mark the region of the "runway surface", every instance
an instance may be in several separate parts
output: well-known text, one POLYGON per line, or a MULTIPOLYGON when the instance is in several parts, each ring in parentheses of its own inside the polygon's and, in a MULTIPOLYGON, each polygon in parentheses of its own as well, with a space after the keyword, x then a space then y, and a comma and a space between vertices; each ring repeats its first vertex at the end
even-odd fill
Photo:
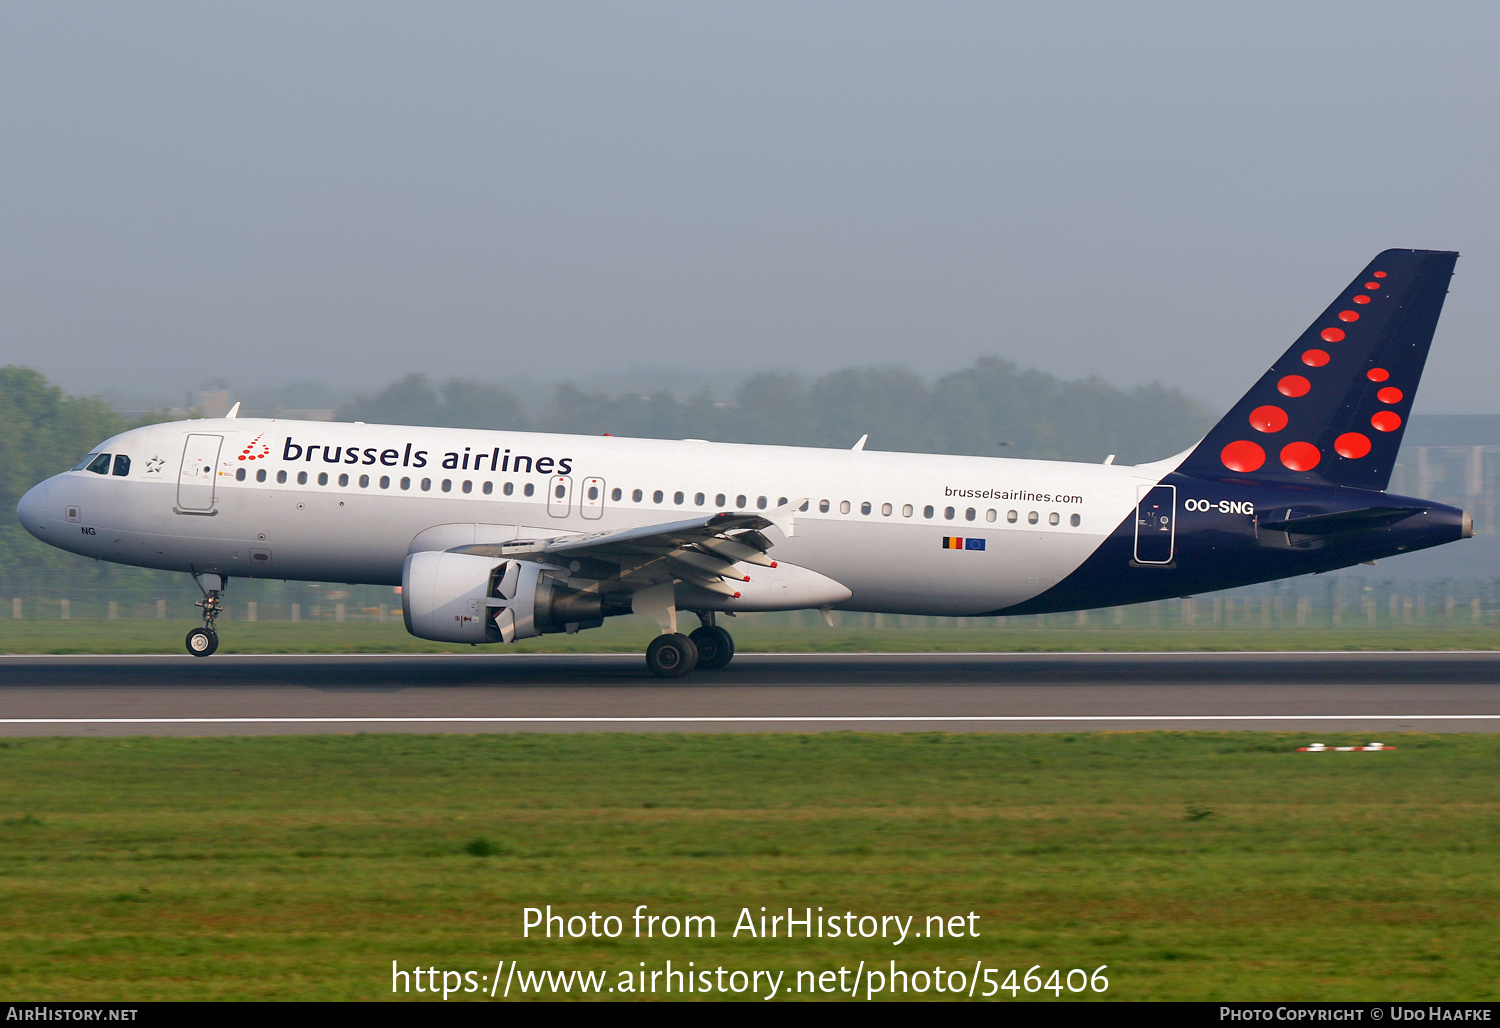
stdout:
POLYGON ((639 655, 325 655, 311 656, 0 656, 0 735, 221 735, 367 732, 666 731, 1055 731, 1176 729, 1394 732, 1399 731, 1500 732, 1500 652, 1316 653, 739 655, 729 668, 666 682, 651 677, 639 655))

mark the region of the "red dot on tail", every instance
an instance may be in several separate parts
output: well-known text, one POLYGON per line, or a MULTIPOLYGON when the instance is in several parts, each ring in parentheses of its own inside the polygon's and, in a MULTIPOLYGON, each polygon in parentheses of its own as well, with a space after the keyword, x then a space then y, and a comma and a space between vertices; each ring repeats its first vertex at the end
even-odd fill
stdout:
POLYGON ((1321 337, 1324 341, 1332 343, 1340 342, 1345 339, 1346 333, 1342 329, 1335 327, 1325 328, 1321 333, 1321 337))
POLYGON ((1349 322, 1354 322, 1359 320, 1359 314, 1351 310, 1346 310, 1339 313, 1338 317, 1340 321, 1349 322))
POLYGON ((1372 416, 1371 421, 1372 426, 1379 431, 1386 432, 1396 431, 1401 425, 1402 421, 1399 415, 1391 411, 1380 411, 1372 416))
POLYGON ((1376 282, 1368 282, 1363 285, 1365 289, 1374 291, 1380 289, 1380 283, 1376 282))
POLYGON ((1383 271, 1373 271, 1373 277, 1378 278, 1383 278, 1387 277, 1387 273, 1383 271))
POLYGON ((1367 304, 1371 302, 1371 297, 1361 294, 1353 297, 1352 301, 1356 304, 1367 304))
POLYGON ((1353 459, 1362 458, 1370 452, 1372 445, 1368 437, 1360 433, 1351 432, 1340 435, 1335 442, 1335 449, 1338 454, 1346 458, 1353 459))
POLYGON ((1378 399, 1383 403, 1392 404, 1400 402, 1403 397, 1403 392, 1399 389, 1395 387, 1386 387, 1379 390, 1377 394, 1378 399))
POLYGON ((1250 425, 1258 431, 1266 433, 1272 433, 1277 432, 1285 428, 1288 422, 1288 416, 1282 408, 1272 405, 1263 405, 1252 411, 1248 418, 1250 425))
POLYGON ((1288 468, 1295 471, 1307 471, 1316 467, 1321 458, 1321 453, 1315 446, 1306 442, 1293 442, 1282 448, 1280 455, 1281 462, 1288 468))
POLYGON ((1226 445, 1221 452, 1221 461, 1229 470, 1244 473, 1255 472, 1265 463, 1265 452, 1258 444, 1247 440, 1239 440, 1226 445))
POLYGON ((1320 349, 1310 349, 1302 354, 1301 359, 1304 364, 1314 367, 1321 367, 1329 363, 1330 357, 1328 353, 1320 349))
POLYGON ((1381 382, 1385 381, 1389 379, 1389 373, 1386 369, 1380 368, 1371 368, 1367 373, 1367 378, 1372 381, 1381 382))
POLYGON ((1311 385, 1308 379, 1299 375, 1289 375, 1282 378, 1278 383, 1277 387, 1279 392, 1288 397, 1300 397, 1305 395, 1310 391, 1311 385))

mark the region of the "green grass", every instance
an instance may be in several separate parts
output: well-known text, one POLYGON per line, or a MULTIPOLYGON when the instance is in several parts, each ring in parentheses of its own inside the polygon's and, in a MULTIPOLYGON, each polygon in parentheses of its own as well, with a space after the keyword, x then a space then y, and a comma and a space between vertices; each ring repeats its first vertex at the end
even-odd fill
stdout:
MULTIPOLYGON (((1398 650, 1493 649, 1500 645, 1500 628, 1461 624, 1381 627, 1184 628, 1035 626, 1033 618, 1006 626, 976 619, 976 626, 957 628, 886 628, 807 626, 783 615, 750 615, 723 622, 734 634, 739 652, 1034 652, 1206 650, 1398 650)), ((220 653, 385 653, 492 652, 499 649, 430 642, 410 636, 398 621, 220 622, 220 653)), ((109 621, 0 620, 0 654, 183 653, 183 639, 194 621, 122 620, 109 621)), ((642 652, 658 629, 644 618, 622 617, 575 636, 551 635, 518 643, 508 650, 524 652, 642 652)), ((686 631, 698 625, 690 614, 682 620, 686 631)))
POLYGON ((796 971, 896 960, 906 967, 1108 967, 1111 999, 1494 1000, 1500 830, 1500 736, 1385 736, 1395 753, 1294 753, 1312 735, 1132 733, 1032 735, 514 735, 0 740, 0 993, 15 999, 389 999, 391 961, 489 974, 502 957, 527 967, 639 969, 639 963, 796 971), (899 948, 874 941, 727 938, 741 906, 883 914, 979 914, 979 939, 914 939, 899 948), (549 904, 566 912, 715 914, 721 928, 717 940, 521 940, 521 908, 549 904))

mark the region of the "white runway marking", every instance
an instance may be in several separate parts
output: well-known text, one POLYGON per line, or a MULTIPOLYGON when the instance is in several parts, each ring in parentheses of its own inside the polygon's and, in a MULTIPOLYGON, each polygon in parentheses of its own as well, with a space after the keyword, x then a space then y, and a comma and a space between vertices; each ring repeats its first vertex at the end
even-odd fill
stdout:
POLYGON ((421 723, 484 724, 618 724, 769 723, 883 723, 1184 722, 1346 721, 1435 721, 1500 720, 1500 714, 1339 714, 1203 715, 1103 715, 1087 716, 1047 715, 1010 716, 1004 715, 895 715, 803 716, 789 715, 679 716, 484 716, 282 717, 91 718, 0 718, 0 725, 138 725, 193 724, 399 724, 421 723))

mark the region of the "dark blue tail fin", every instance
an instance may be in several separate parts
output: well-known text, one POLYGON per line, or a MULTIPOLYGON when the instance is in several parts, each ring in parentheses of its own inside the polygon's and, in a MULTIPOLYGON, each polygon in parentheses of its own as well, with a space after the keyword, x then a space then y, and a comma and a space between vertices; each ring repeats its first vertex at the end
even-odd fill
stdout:
POLYGON ((1458 253, 1437 251, 1391 250, 1380 253, 1202 441, 1178 469, 1181 473, 1207 478, 1291 482, 1382 490, 1388 484, 1458 253))

